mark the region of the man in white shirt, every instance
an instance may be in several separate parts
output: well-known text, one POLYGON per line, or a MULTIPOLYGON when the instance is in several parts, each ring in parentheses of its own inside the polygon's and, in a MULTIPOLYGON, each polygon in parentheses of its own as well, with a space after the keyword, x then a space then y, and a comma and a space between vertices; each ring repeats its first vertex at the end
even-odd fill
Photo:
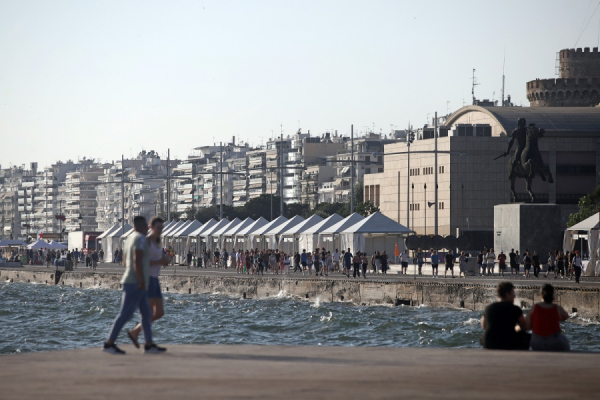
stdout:
POLYGON ((339 270, 340 254, 338 250, 337 248, 333 254, 334 272, 340 272, 339 270))
POLYGON ((407 274, 408 264, 409 254, 408 256, 408 251, 405 249, 401 255, 401 262, 402 274, 407 274))

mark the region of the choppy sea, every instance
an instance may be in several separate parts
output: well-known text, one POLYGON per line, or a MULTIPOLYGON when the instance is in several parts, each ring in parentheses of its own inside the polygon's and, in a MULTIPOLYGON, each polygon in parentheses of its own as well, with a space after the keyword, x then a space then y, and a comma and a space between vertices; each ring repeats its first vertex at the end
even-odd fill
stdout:
MULTIPOLYGON (((400 306, 359 306, 348 303, 311 302, 283 295, 263 300, 242 299, 216 294, 209 295, 165 294, 165 316, 153 325, 156 343, 203 344, 232 344, 344 346, 421 347, 443 347, 454 348, 479 347, 481 312, 458 309, 400 306)), ((6 354, 101 346, 119 309, 121 291, 102 288, 77 289, 68 287, 2 282, 0 286, 0 354, 6 354)), ((562 326, 573 350, 600 351, 600 322, 574 316, 562 326)), ((129 341, 123 331, 117 342, 124 343, 129 341)), ((131 329, 140 316, 136 316, 126 327, 131 329)))

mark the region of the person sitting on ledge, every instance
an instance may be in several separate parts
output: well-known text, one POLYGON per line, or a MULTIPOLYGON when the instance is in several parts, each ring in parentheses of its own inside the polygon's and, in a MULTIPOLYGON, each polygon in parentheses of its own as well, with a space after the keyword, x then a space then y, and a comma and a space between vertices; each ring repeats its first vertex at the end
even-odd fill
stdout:
POLYGON ((532 350, 547 351, 569 351, 570 347, 568 339, 561 333, 560 322, 569 318, 568 313, 559 305, 553 304, 554 296, 554 287, 550 284, 545 284, 541 289, 541 297, 543 301, 534 305, 533 309, 529 312, 526 318, 527 328, 532 330, 531 345, 532 350))
POLYGON ((485 349, 520 350, 527 350, 529 347, 529 343, 531 335, 525 332, 527 326, 526 321, 521 308, 513 304, 516 297, 513 284, 509 282, 501 282, 497 288, 498 301, 487 306, 481 319, 481 325, 484 333, 481 339, 481 343, 485 349))

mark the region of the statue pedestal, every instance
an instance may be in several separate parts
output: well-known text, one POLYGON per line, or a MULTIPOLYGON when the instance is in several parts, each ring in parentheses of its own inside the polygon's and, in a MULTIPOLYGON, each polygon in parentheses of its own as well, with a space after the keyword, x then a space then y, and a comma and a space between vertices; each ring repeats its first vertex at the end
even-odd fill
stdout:
POLYGON ((497 256, 502 249, 507 256, 507 265, 509 261, 508 255, 512 249, 519 250, 519 254, 524 255, 527 248, 533 257, 533 252, 537 251, 542 264, 546 264, 548 259, 548 253, 562 248, 562 226, 560 205, 552 204, 511 203, 494 206, 494 249, 497 256))

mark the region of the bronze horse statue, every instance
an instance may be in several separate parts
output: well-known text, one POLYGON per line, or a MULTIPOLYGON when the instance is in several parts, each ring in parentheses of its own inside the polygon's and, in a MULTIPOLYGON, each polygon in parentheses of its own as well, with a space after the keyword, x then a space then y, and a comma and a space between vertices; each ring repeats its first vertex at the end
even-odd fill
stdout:
POLYGON ((534 123, 527 125, 524 118, 518 119, 518 127, 512 133, 510 142, 507 150, 502 156, 506 156, 510 154, 510 150, 514 142, 517 141, 517 147, 507 166, 508 172, 508 177, 511 183, 511 193, 513 202, 516 202, 515 184, 516 178, 522 178, 526 179, 526 188, 532 203, 535 202, 535 196, 531 189, 532 180, 538 173, 543 181, 548 180, 549 183, 554 183, 553 178, 548 166, 544 164, 538 145, 538 140, 544 136, 544 129, 537 128, 534 123))

